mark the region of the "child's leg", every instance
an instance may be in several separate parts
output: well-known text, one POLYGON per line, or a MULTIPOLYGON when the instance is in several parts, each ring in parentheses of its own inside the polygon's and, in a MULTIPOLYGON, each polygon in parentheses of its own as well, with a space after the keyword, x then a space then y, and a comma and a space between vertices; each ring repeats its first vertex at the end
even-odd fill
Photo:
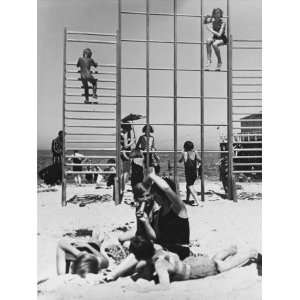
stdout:
POLYGON ((86 78, 81 78, 84 90, 85 98, 85 99, 88 103, 89 99, 89 91, 88 82, 86 78))
POLYGON ((212 51, 211 47, 213 43, 213 39, 208 39, 207 42, 206 46, 207 50, 207 61, 209 65, 211 63, 211 59, 212 51))
POLYGON ((222 64, 222 61, 219 47, 223 45, 224 45, 224 44, 223 40, 215 40, 212 45, 212 46, 217 57, 218 63, 218 65, 222 64))
POLYGON ((186 202, 189 202, 190 196, 190 190, 187 184, 186 187, 186 202))
POLYGON ((76 174, 74 177, 75 186, 76 185, 78 185, 78 179, 76 174))
POLYGON ((193 185, 189 186, 188 185, 188 190, 189 190, 191 194, 194 199, 195 202, 199 204, 199 202, 198 197, 193 185))
POLYGON ((80 187, 81 184, 81 180, 82 182, 81 177, 81 176, 82 175, 78 174, 78 184, 80 187))
POLYGON ((92 76, 88 78, 88 81, 92 83, 93 89, 93 97, 96 98, 97 96, 97 79, 96 79, 92 76))
POLYGON ((252 250, 242 253, 238 253, 232 256, 225 260, 219 260, 215 258, 214 259, 215 263, 216 262, 218 269, 219 272, 224 272, 240 266, 246 263, 252 258, 256 258, 258 253, 257 252, 256 250, 252 250))

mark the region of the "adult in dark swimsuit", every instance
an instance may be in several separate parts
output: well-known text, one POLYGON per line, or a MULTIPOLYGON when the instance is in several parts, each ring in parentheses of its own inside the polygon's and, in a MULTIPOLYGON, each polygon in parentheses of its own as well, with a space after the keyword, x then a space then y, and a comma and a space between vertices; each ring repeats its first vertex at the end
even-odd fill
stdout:
POLYGON ((225 34, 225 30, 226 26, 222 19, 223 15, 223 11, 219 8, 215 8, 212 13, 212 16, 206 16, 204 20, 204 24, 206 24, 207 30, 213 34, 212 38, 207 39, 207 64, 206 68, 208 69, 210 66, 212 61, 211 60, 212 48, 211 50, 212 46, 214 50, 217 57, 218 62, 217 64, 216 71, 221 71, 222 61, 219 47, 227 44, 227 38, 225 34), (212 26, 209 25, 211 22, 212 26))

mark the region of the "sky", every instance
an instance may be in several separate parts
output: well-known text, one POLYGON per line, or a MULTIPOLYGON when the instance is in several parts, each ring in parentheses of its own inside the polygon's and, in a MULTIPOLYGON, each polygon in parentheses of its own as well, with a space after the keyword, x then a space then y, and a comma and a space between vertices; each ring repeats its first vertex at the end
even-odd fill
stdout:
MULTIPOLYGON (((51 141, 62 127, 63 37, 64 26, 71 30, 108 33, 115 33, 117 28, 118 12, 118 0, 38 0, 38 27, 37 31, 38 41, 38 83, 37 100, 38 114, 37 118, 38 126, 38 149, 49 149, 51 141)), ((231 30, 234 39, 261 39, 261 0, 231 0, 231 30)), ((145 95, 145 71, 122 71, 122 95, 145 95)), ((173 123, 173 108, 172 99, 150 99, 150 123, 173 123)), ((150 71, 150 94, 170 96, 173 92, 173 73, 168 71, 150 71)), ((200 96, 200 72, 178 72, 178 96, 200 96)), ((124 43, 122 45, 122 66, 140 67, 145 65, 145 44, 124 43)), ((145 39, 145 16, 124 15, 122 19, 122 38, 129 38, 145 39)), ((150 16, 150 39, 167 40, 171 41, 173 36, 172 17, 150 16)), ((200 123, 200 103, 198 99, 194 100, 178 99, 178 123, 200 123)), ((166 44, 160 45, 153 43, 150 47, 150 67, 172 67, 173 59, 173 50, 171 45, 166 44)), ((178 45, 178 68, 200 68, 200 50, 199 45, 178 45)), ((261 52, 256 50, 233 50, 233 68, 261 68, 261 52)), ((226 104, 224 100, 206 100, 204 109, 205 123, 226 124, 226 104)), ((200 20, 178 17, 178 40, 191 41, 200 41, 200 20)), ((205 74, 205 87, 204 92, 206 96, 226 96, 226 73, 218 73, 212 72, 205 74)), ((171 149, 173 144, 173 130, 171 126, 155 126, 156 146, 161 149, 171 149)), ((115 51, 114 46, 97 46, 89 44, 93 51, 93 57, 101 64, 115 64, 115 51)), ((131 112, 145 114, 145 101, 141 98, 122 98, 122 117, 131 112)), ((219 135, 226 133, 226 127, 205 127, 205 149, 218 149, 219 135)), ((199 147, 200 141, 200 128, 192 126, 178 128, 178 143, 180 148, 185 140, 190 139, 199 147)), ((200 0, 178 0, 178 13, 200 14, 200 0)), ((172 12, 172 6, 173 0, 150 0, 150 12, 172 12)), ((122 0, 123 9, 131 11, 145 11, 145 0, 122 0)), ((67 53, 67 62, 76 62, 86 44, 68 46, 67 53)), ((226 16, 226 0, 204 0, 204 12, 209 14, 215 6, 223 9, 226 16)), ((226 47, 222 47, 223 62, 226 67, 226 47)), ((257 108, 250 110, 241 109, 243 113, 257 112, 257 108)), ((136 126, 137 135, 141 132, 141 126, 136 126)), ((205 30, 205 40, 210 35, 205 30)), ((245 94, 234 94, 245 98, 245 94)), ((217 62, 213 53, 213 62, 217 62)), ((247 101, 242 102, 247 106, 247 101)))

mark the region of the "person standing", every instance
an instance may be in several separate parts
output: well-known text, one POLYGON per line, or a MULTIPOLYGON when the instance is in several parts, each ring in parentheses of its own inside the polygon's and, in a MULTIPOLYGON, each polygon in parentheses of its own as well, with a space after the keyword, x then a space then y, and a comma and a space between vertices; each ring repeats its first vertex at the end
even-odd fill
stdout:
POLYGON ((54 139, 52 141, 51 147, 52 157, 52 161, 53 165, 60 164, 62 163, 63 145, 63 132, 61 129, 58 133, 58 136, 54 139))

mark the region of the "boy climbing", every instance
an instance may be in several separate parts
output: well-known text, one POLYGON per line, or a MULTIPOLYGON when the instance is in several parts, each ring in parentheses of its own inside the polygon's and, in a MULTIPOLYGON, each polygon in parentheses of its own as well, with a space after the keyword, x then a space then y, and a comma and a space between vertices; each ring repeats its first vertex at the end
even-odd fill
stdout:
POLYGON ((91 69, 91 67, 93 67, 97 68, 98 64, 94 61, 92 57, 92 53, 91 49, 87 48, 83 50, 83 57, 78 58, 77 67, 80 68, 81 80, 83 85, 85 98, 85 103, 89 103, 89 87, 88 82, 92 82, 93 94, 93 98, 97 99, 97 79, 93 77, 91 69))

